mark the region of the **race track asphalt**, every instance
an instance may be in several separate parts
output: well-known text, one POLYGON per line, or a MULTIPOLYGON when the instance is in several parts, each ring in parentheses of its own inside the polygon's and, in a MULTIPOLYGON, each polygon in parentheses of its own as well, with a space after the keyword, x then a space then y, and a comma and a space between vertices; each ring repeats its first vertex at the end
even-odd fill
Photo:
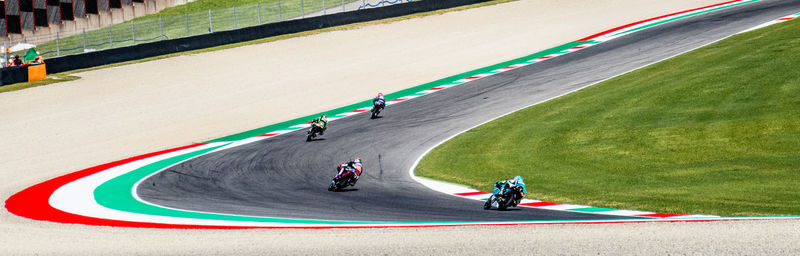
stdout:
MULTIPOLYGON (((624 217, 522 208, 502 212, 482 210, 482 202, 459 198, 433 191, 411 179, 408 172, 415 160, 429 148, 459 132, 509 112, 598 82, 687 51, 774 19, 800 11, 800 1, 768 0, 668 23, 550 60, 505 72, 387 107, 382 118, 371 120, 367 112, 330 122, 327 133, 318 140, 306 143, 303 130, 213 153, 179 164, 148 178, 138 189, 139 196, 146 201, 169 207, 195 211, 288 218, 369 221, 475 221, 609 219, 624 217), (353 190, 342 192, 327 191, 336 163, 360 156, 364 162, 364 174, 353 190)), ((314 99, 298 99, 313 104, 314 99)))

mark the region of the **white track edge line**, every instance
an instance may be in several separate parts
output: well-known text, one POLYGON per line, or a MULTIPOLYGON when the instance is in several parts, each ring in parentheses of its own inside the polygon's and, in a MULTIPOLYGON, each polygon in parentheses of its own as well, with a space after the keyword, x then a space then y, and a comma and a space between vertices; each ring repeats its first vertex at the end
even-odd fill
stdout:
POLYGON ((461 131, 437 143, 429 148, 418 157, 408 172, 410 177, 415 181, 435 191, 451 195, 453 195, 442 191, 434 184, 440 183, 440 181, 416 176, 414 171, 423 157, 435 148, 461 134, 485 124, 498 119, 519 111, 566 95, 583 89, 633 72, 676 57, 704 47, 721 41, 741 33, 739 32, 724 37, 720 39, 699 46, 659 60, 630 70, 608 78, 574 89, 559 95, 548 98, 543 100, 511 111, 461 131))

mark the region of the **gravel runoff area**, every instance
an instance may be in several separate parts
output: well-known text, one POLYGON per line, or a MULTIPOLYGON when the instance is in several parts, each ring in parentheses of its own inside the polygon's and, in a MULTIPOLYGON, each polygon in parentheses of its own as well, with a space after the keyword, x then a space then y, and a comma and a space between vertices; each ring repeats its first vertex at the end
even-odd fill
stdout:
MULTIPOLYGON (((723 2, 719 0, 611 0, 605 1, 583 0, 567 1, 528 0, 343 31, 338 31, 268 43, 80 73, 81 80, 0 94, 0 153, 1 199, 41 181, 81 169, 136 155, 211 139, 360 101, 380 91, 387 93, 517 57, 571 41, 613 27, 677 11, 723 2)), ((345 254, 414 252, 428 254, 434 249, 446 253, 484 253, 503 236, 530 250, 551 253, 600 253, 608 251, 645 254, 666 252, 739 253, 771 252, 797 254, 799 221, 751 221, 731 222, 440 228, 418 229, 288 230, 167 230, 116 228, 61 224, 28 220, 10 214, 3 208, 0 213, 0 255, 31 254, 137 253, 164 254, 213 253, 299 253, 320 254, 334 252, 345 254), (341 241, 348 235, 357 238, 353 244, 341 241), (346 250, 331 250, 343 246, 346 250)))

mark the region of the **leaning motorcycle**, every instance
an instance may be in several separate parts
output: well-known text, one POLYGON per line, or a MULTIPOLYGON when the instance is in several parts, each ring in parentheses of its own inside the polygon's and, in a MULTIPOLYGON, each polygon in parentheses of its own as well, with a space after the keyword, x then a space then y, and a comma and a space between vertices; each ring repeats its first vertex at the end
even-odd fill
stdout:
POLYGON ((379 114, 382 109, 382 104, 383 106, 384 102, 375 100, 377 101, 372 102, 374 103, 372 110, 371 108, 371 119, 373 119, 377 118, 379 114))
POLYGON ((317 122, 312 122, 308 131, 306 132, 308 133, 307 140, 305 141, 310 141, 317 136, 317 134, 321 132, 322 130, 322 124, 317 122))
POLYGON ((521 187, 517 186, 512 188, 505 188, 497 194, 493 194, 485 203, 483 207, 487 210, 493 207, 497 208, 499 210, 504 210, 509 207, 516 207, 521 201, 524 195, 521 187))
POLYGON ((336 176, 332 180, 331 184, 329 186, 328 191, 339 191, 344 188, 348 186, 354 186, 357 181, 355 175, 355 170, 347 170, 349 171, 338 172, 336 176))

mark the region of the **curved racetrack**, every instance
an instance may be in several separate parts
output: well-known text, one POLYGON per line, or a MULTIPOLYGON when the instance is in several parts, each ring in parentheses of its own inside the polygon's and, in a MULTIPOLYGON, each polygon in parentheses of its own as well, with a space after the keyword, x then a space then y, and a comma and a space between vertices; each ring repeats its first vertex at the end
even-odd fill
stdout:
POLYGON ((306 143, 303 130, 205 155, 174 166, 149 178, 138 187, 139 196, 146 201, 168 207, 197 211, 259 216, 311 219, 373 221, 462 221, 607 219, 618 218, 613 216, 522 208, 503 212, 481 210, 482 202, 459 198, 433 191, 413 180, 408 174, 416 159, 434 145, 462 131, 517 109, 555 97, 704 45, 774 19, 800 10, 800 1, 767 0, 734 8, 714 12, 665 24, 544 62, 519 68, 387 107, 382 118, 370 120, 367 114, 360 114, 332 121, 327 132, 318 140, 306 143), (365 173, 354 189, 344 192, 330 192, 326 189, 334 172, 335 163, 360 156, 364 161, 365 173))

